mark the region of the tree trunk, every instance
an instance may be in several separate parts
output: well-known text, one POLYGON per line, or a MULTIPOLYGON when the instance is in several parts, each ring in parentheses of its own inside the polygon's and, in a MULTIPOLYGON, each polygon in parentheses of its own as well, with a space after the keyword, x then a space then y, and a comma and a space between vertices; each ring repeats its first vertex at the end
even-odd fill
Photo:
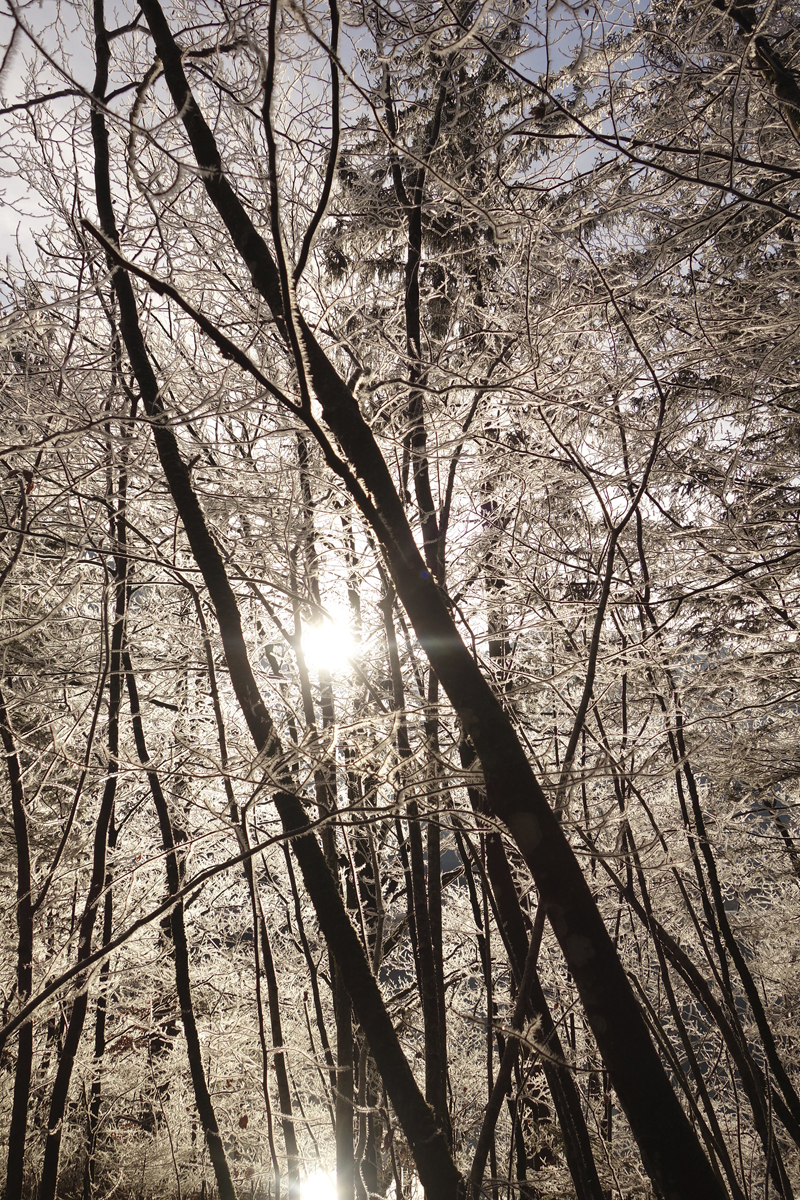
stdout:
MULTIPOLYGON (((16 986, 20 1003, 24 1004, 32 994, 33 922, 30 854, 22 775, 13 732, 4 697, 0 690, 0 728, 9 782, 17 862, 17 897, 16 916, 18 936, 17 945, 16 986)), ((33 1024, 31 1019, 22 1025, 19 1032, 11 1116, 8 1133, 8 1158, 4 1200, 21 1200, 24 1169, 24 1158, 33 1056, 33 1024)))
MULTIPOLYGON (((127 597, 127 562, 124 540, 124 530, 118 530, 118 550, 115 556, 116 577, 115 584, 116 599, 111 641, 108 712, 108 739, 107 748, 109 767, 95 828, 91 875, 86 902, 78 933, 78 962, 84 961, 90 954, 98 903, 106 878, 107 839, 113 818, 114 801, 118 779, 119 719, 122 681, 122 655, 127 597)), ((54 1200, 57 1186, 60 1149, 64 1115, 75 1058, 83 1030, 88 1002, 88 979, 79 977, 77 993, 69 1017, 63 1046, 51 1095, 44 1158, 38 1192, 38 1200, 54 1200)))
MULTIPOLYGON (((87 1159, 84 1177, 83 1200, 91 1200, 94 1191, 96 1135, 99 1122, 102 1092, 100 1075, 106 1046, 106 1032, 108 1001, 108 982, 110 971, 110 958, 106 957, 101 967, 95 1017, 94 1058, 94 1074, 90 1090, 87 1124, 87 1159)), ((103 918, 103 946, 111 941, 113 926, 113 880, 111 870, 106 871, 103 918)), ((108 850, 112 853, 116 846, 117 830, 112 814, 108 838, 108 850)))
MULTIPOLYGON (((201 1047, 191 992, 188 943, 186 935, 183 900, 178 900, 170 912, 170 924, 174 953, 176 983, 196 1104, 214 1171, 220 1200, 237 1200, 203 1064, 201 1047)), ((168 805, 157 773, 151 762, 145 741, 137 687, 130 656, 125 652, 125 666, 131 716, 138 756, 146 774, 157 815, 166 862, 168 893, 173 896, 181 889, 182 869, 176 850, 176 843, 168 805)))

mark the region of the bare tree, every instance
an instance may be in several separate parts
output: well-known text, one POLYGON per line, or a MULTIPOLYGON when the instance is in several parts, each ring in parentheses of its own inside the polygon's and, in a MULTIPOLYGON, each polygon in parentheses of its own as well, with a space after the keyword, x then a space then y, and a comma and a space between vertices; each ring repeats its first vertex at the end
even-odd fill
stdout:
MULTIPOLYGON (((336 1170, 339 1197, 408 1193, 412 1164, 429 1196, 572 1189, 579 1196, 794 1194, 800 1137, 794 1021, 796 611, 795 324, 796 129, 790 12, 709 6, 603 10, 258 5, 203 13, 147 0, 113 19, 98 0, 85 31, 94 48, 94 84, 70 57, 67 8, 50 29, 9 8, 14 37, 38 56, 3 119, 53 223, 9 292, 4 463, 2 726, 12 818, 16 978, 5 980, 4 1045, 20 1030, 10 1107, 43 1198, 81 1178, 87 1196, 104 1193, 126 1129, 163 1164, 165 1189, 202 1185, 206 1146, 219 1192, 302 1190, 314 1164, 336 1170), (95 1004, 94 1051, 80 1035, 95 1004)), ((7 1195, 23 1195, 23 1170, 10 1143, 7 1195)))

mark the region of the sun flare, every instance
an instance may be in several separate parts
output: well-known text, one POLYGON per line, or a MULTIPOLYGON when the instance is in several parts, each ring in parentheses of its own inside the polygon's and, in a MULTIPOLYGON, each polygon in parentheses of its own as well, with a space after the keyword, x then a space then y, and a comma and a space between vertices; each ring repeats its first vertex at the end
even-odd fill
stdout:
POLYGON ((336 1194, 335 1184, 329 1175, 322 1171, 318 1171, 312 1175, 301 1185, 300 1192, 301 1200, 335 1200, 336 1194))
POLYGON ((302 635, 302 644, 308 666, 313 669, 337 673, 347 669, 351 663, 355 650, 355 642, 346 618, 335 615, 321 619, 305 628, 302 635))

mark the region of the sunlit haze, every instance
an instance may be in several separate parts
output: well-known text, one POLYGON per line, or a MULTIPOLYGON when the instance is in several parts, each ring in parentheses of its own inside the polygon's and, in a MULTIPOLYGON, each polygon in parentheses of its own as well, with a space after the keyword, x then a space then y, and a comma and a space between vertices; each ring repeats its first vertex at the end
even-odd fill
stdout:
POLYGON ((345 615, 334 613, 331 619, 325 618, 314 624, 306 626, 302 635, 302 644, 309 668, 318 670, 322 669, 334 673, 346 670, 350 663, 355 649, 355 643, 345 615))
POLYGON ((318 1171, 309 1177, 301 1186, 300 1192, 301 1200, 335 1200, 336 1191, 335 1184, 330 1176, 324 1172, 318 1171))

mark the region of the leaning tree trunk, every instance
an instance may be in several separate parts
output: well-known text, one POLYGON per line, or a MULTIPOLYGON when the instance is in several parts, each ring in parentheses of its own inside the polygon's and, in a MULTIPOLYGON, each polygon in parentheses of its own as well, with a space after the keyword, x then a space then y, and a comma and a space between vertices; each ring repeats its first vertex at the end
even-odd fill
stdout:
MULTIPOLYGON (((324 935, 341 972, 355 1010, 416 1160, 423 1185, 443 1200, 459 1200, 464 1184, 429 1108, 419 1090, 401 1048, 360 940, 349 920, 340 895, 302 804, 291 790, 292 778, 286 775, 286 789, 273 796, 285 833, 292 839, 293 850, 324 935)), ((195 557, 215 607, 233 688, 258 751, 269 759, 281 755, 282 749, 271 717, 264 704, 248 658, 238 606, 223 563, 206 523, 172 430, 164 422, 161 395, 141 333, 135 299, 127 270, 114 270, 113 281, 120 312, 120 330, 151 424, 161 465, 195 557)), ((109 265, 113 264, 118 237, 111 198, 107 132, 99 104, 93 111, 96 192, 101 221, 108 243, 109 265)), ((102 9, 95 15, 101 30, 102 9)))

